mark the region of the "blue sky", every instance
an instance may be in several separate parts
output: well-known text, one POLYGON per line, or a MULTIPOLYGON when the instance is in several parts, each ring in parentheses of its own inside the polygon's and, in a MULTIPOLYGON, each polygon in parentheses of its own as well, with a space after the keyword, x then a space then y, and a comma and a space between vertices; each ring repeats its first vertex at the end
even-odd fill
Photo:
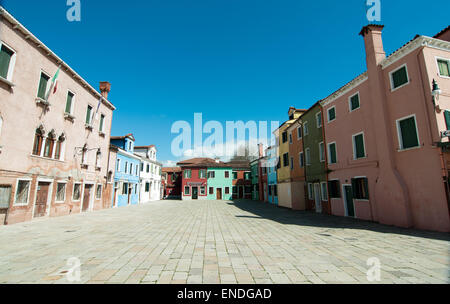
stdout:
MULTIPOLYGON (((134 134, 138 145, 156 144, 159 150, 158 158, 162 161, 176 160, 171 151, 171 125, 178 120, 193 121, 194 112, 203 112, 203 120, 232 121, 285 121, 288 107, 307 108, 318 100, 325 97, 365 70, 365 57, 363 41, 358 34, 363 25, 367 25, 365 0, 327 1, 272 0, 131 0, 125 1, 81 0, 81 22, 68 22, 66 18, 66 0, 29 1, 25 0, 0 0, 3 6, 42 41, 97 89, 99 81, 111 81, 112 89, 109 98, 117 108, 114 114, 112 135, 134 134)), ((387 54, 391 53, 418 34, 432 36, 448 25, 449 0, 383 0, 382 5, 382 23, 386 26, 384 32, 384 44, 387 54)))

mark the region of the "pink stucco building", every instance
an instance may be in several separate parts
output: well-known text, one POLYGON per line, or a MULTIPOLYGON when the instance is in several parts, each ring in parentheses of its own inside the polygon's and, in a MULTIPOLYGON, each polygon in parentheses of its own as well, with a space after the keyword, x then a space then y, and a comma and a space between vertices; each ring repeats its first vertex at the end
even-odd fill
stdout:
POLYGON ((115 108, 107 99, 111 84, 103 81, 100 86, 101 94, 96 90, 4 9, 0 7, 0 168, 0 225, 28 221, 35 218, 67 215, 110 207, 111 203, 111 178, 115 163, 109 164, 109 147, 112 116, 115 108), (52 79, 58 70, 60 68, 56 93, 52 87, 52 79))
POLYGON ((361 34, 365 41, 367 71, 321 101, 323 109, 328 165, 329 192, 332 214, 359 218, 397 226, 450 232, 449 207, 449 139, 441 132, 450 130, 450 27, 433 37, 417 36, 388 57, 384 51, 382 37, 383 25, 368 25, 362 29, 361 34))

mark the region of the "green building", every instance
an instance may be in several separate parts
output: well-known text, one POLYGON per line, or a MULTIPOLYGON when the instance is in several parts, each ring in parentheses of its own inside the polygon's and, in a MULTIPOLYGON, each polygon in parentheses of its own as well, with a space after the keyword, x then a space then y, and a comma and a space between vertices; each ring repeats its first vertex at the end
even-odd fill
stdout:
POLYGON ((222 163, 218 163, 216 167, 213 165, 207 169, 207 199, 212 200, 232 200, 233 179, 232 168, 222 163))
POLYGON ((259 159, 256 159, 250 163, 251 176, 252 186, 252 200, 259 200, 259 159))
POLYGON ((319 102, 314 105, 302 116, 301 120, 304 135, 303 139, 305 163, 305 169, 307 190, 306 193, 307 209, 314 210, 319 213, 331 213, 331 209, 328 200, 327 171, 326 144, 324 139, 323 118, 322 109, 319 102))

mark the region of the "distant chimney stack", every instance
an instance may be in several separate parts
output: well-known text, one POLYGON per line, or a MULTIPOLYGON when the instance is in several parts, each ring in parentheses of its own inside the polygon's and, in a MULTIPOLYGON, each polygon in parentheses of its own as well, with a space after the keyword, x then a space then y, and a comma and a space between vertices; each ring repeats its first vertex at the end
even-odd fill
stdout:
POLYGON ((386 58, 386 54, 383 47, 382 35, 382 31, 384 27, 383 25, 370 24, 364 27, 363 27, 360 33, 364 38, 365 44, 366 54, 367 68, 373 66, 377 66, 386 58))
POLYGON ((108 95, 110 91, 111 87, 111 84, 108 82, 100 82, 100 90, 101 94, 106 100, 108 99, 108 95))

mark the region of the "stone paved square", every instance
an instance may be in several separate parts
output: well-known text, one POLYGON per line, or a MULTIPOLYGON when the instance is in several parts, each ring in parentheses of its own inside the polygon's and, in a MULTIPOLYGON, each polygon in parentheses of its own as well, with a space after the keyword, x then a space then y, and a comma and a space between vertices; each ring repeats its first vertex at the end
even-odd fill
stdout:
POLYGON ((43 283, 52 284, 85 283, 101 284, 106 283, 146 284, 235 283, 319 284, 328 283, 372 283, 367 280, 367 260, 372 257, 378 258, 381 264, 381 281, 376 283, 419 283, 448 284, 450 280, 449 234, 396 228, 352 219, 311 213, 293 211, 258 202, 246 201, 227 202, 223 201, 158 201, 146 204, 56 218, 43 219, 9 226, 0 227, 0 283, 43 283), (79 259, 81 274, 79 283, 68 281, 68 274, 74 274, 73 265, 66 262, 73 257, 79 259))

